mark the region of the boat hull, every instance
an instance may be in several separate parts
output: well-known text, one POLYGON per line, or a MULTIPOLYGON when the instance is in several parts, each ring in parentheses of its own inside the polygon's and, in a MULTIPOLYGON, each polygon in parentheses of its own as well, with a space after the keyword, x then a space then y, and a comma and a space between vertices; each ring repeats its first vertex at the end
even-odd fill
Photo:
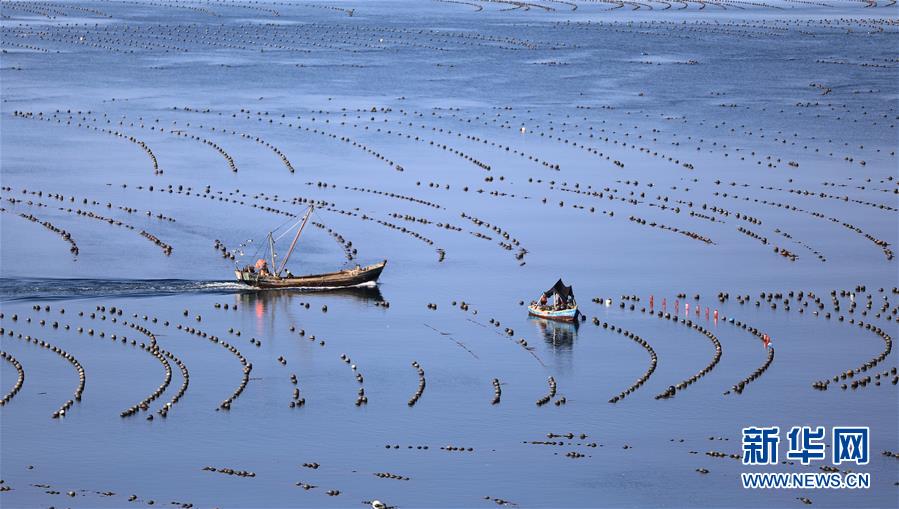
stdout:
POLYGON ((566 322, 576 322, 579 312, 577 306, 569 309, 561 310, 544 310, 534 305, 528 306, 529 315, 551 320, 566 322))
POLYGON ((386 264, 386 260, 372 265, 323 274, 307 275, 288 278, 265 277, 245 270, 236 270, 235 272, 238 282, 246 284, 253 287, 265 289, 308 288, 343 288, 376 283, 386 264))

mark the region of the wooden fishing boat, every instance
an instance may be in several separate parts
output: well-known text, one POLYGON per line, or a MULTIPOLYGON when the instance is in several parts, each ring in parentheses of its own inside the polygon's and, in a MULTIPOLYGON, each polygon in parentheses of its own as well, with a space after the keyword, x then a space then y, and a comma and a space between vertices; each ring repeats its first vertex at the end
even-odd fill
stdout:
POLYGON ((579 311, 574 296, 572 287, 564 285, 563 281, 560 279, 551 288, 542 294, 539 301, 533 301, 529 304, 528 309, 529 315, 551 320, 567 322, 573 322, 578 319, 579 311))
POLYGON ((274 270, 269 268, 268 261, 263 258, 258 259, 255 265, 249 265, 235 269, 237 281, 257 288, 270 289, 303 288, 329 289, 336 288, 344 288, 365 285, 372 285, 376 283, 387 262, 386 260, 366 266, 357 265, 353 268, 327 273, 297 276, 290 273, 285 267, 314 208, 310 206, 300 221, 296 223, 281 235, 282 236, 298 225, 300 225, 286 255, 279 265, 276 265, 277 255, 275 249, 275 239, 272 231, 268 234, 268 238, 271 257, 271 267, 278 267, 274 270))
POLYGON ((328 273, 290 277, 279 277, 272 275, 262 276, 257 272, 251 272, 241 269, 235 270, 238 281, 259 288, 342 288, 376 283, 386 264, 386 260, 363 267, 359 266, 349 269, 328 273))
POLYGON ((530 315, 550 320, 568 322, 572 322, 576 321, 579 313, 579 311, 576 305, 572 307, 563 309, 556 310, 546 306, 540 306, 535 303, 528 306, 528 310, 530 315))

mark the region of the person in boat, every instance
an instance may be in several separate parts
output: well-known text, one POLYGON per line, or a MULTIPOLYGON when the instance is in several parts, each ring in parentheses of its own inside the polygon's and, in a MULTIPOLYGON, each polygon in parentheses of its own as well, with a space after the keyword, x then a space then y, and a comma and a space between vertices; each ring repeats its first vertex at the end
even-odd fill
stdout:
POLYGON ((554 286, 542 294, 541 301, 541 305, 545 305, 548 296, 552 295, 554 302, 551 309, 558 311, 563 310, 570 309, 576 306, 576 303, 572 287, 565 285, 560 278, 554 286))
POLYGON ((255 269, 259 272, 260 276, 268 276, 268 268, 266 260, 262 259, 258 259, 255 265, 255 269))

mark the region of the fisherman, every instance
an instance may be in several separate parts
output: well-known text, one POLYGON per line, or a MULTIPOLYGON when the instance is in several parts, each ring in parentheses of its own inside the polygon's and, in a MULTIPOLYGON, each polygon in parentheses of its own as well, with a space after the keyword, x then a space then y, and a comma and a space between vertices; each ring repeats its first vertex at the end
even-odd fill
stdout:
POLYGON ((541 298, 540 299, 540 306, 546 306, 548 300, 546 294, 542 294, 541 298))

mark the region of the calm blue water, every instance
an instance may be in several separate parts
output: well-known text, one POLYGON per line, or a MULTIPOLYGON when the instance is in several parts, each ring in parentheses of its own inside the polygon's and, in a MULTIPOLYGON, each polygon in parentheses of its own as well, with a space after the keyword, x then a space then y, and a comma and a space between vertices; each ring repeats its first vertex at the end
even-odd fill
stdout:
MULTIPOLYGON (((495 507, 503 501, 523 507, 797 507, 802 496, 823 507, 895 507, 898 463, 880 452, 899 450, 899 407, 894 379, 895 351, 857 378, 873 377, 865 387, 819 391, 811 385, 869 361, 887 348, 882 337, 851 322, 860 320, 896 337, 897 261, 888 257, 897 241, 897 7, 889 2, 624 2, 531 2, 137 2, 60 0, 1 4, 0 204, 0 349, 20 361, 26 375, 21 391, 0 409, 0 497, 2 507, 175 507, 365 507, 373 499, 399 507, 495 507), (872 473, 868 490, 742 490, 739 473, 747 471, 819 472, 825 462, 754 469, 705 452, 739 453, 743 426, 870 425, 872 462, 851 470, 872 473), (232 282, 234 264, 255 262, 268 232, 302 214, 309 199, 319 204, 290 264, 293 273, 316 273, 388 259, 379 286, 338 292, 251 291, 232 282), (524 306, 561 277, 573 287, 586 320, 577 327, 531 320, 524 306), (653 397, 706 367, 716 351, 706 336, 684 325, 648 315, 650 295, 657 310, 691 303, 691 317, 721 340, 722 356, 715 368, 669 400, 653 397), (119 417, 162 385, 167 372, 134 324, 146 329, 189 370, 189 386, 163 419, 157 411, 177 394, 185 378, 170 357, 171 381, 145 411, 119 417), (769 333, 777 354, 771 366, 740 394, 722 394, 764 364, 767 352, 758 337, 724 320, 705 320, 706 309, 769 333), (594 317, 642 336, 658 355, 658 366, 646 383, 615 405, 607 402, 635 382, 650 366, 647 351, 627 337, 592 324, 594 317), (69 361, 16 335, 45 340, 77 358, 87 375, 83 397, 58 420, 50 416, 73 395, 79 376, 69 361), (252 366, 246 387, 225 411, 218 406, 240 386, 245 367, 224 340, 252 366), (420 383, 413 361, 423 368, 427 386, 414 407, 407 404, 420 383), (247 478, 202 470, 207 466, 255 472, 247 478), (548 376, 558 384, 551 404, 535 405, 549 391, 548 376), (61 236, 41 223, 70 232, 79 254, 61 236), (783 292, 774 310, 759 293, 783 292), (494 377, 501 382, 501 402, 492 406, 494 377), (172 247, 169 257, 141 231, 172 247), (291 409, 295 387, 306 405, 291 409), (237 259, 223 259, 217 240, 237 259), (361 386, 369 403, 356 406, 361 386)), ((13 389, 18 371, 2 360, 0 394, 13 389)))

